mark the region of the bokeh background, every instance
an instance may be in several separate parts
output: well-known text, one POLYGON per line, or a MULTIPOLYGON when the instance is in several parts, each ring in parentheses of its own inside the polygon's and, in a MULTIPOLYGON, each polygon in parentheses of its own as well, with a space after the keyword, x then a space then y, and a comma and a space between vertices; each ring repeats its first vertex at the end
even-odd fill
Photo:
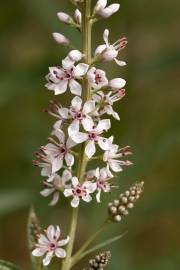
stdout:
MULTIPOLYGON (((93 47, 102 42, 102 33, 105 27, 111 28, 111 40, 115 41, 118 37, 127 36, 129 41, 127 49, 121 54, 121 59, 128 60, 128 66, 122 69, 113 64, 105 64, 109 78, 121 76, 127 79, 127 96, 115 107, 121 113, 121 121, 117 123, 113 119, 112 130, 120 146, 131 145, 134 153, 132 159, 135 165, 123 171, 119 177, 119 184, 122 191, 138 180, 145 180, 145 191, 141 199, 131 213, 121 224, 112 226, 99 238, 102 240, 121 233, 127 230, 128 234, 117 243, 109 247, 113 255, 112 261, 107 269, 140 270, 180 270, 180 184, 179 180, 180 128, 180 37, 179 33, 180 25, 180 4, 178 0, 165 1, 161 0, 120 0, 121 8, 120 12, 108 20, 102 21, 95 26, 93 33, 93 47)), ((0 151, 0 258, 12 261, 17 264, 21 265, 23 269, 31 269, 28 255, 26 237, 26 223, 30 205, 33 203, 44 227, 51 223, 60 224, 66 234, 69 220, 70 209, 64 199, 54 208, 48 207, 49 199, 40 198, 39 192, 42 180, 39 169, 34 168, 31 163, 34 153, 41 145, 45 144, 54 120, 42 111, 53 97, 52 93, 44 88, 45 81, 44 77, 47 72, 49 66, 59 64, 61 58, 66 56, 67 50, 56 44, 51 37, 51 32, 58 31, 71 38, 78 47, 80 43, 80 34, 57 21, 56 13, 61 10, 72 13, 74 7, 66 0, 7 0, 1 1, 0 18, 0 121, 1 125, 0 140, 1 144, 0 151)), ((106 203, 116 195, 104 196, 103 204, 99 205, 95 203, 82 206, 78 229, 77 239, 78 245, 103 221, 106 215, 106 203)), ((87 264, 86 260, 75 269, 81 269, 87 264)), ((64 104, 69 103, 68 97, 64 100, 64 104)))

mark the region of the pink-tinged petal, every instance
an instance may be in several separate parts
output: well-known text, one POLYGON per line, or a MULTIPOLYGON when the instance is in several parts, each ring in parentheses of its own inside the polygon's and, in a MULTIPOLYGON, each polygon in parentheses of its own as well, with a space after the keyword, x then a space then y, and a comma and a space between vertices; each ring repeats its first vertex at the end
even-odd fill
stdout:
POLYGON ((66 251, 65 250, 61 248, 57 248, 55 251, 55 255, 59 258, 65 258, 66 256, 66 251))
POLYGON ((58 171, 62 168, 63 162, 62 158, 58 156, 58 157, 53 159, 52 162, 52 172, 54 173, 58 171))
POLYGON ((95 183, 89 182, 91 181, 87 181, 82 185, 85 186, 87 188, 87 192, 89 193, 93 193, 97 188, 97 184, 95 183))
POLYGON ((114 78, 116 79, 112 79, 109 83, 109 87, 117 89, 121 89, 122 88, 126 85, 126 81, 124 79, 120 78, 114 78))
POLYGON ((45 246, 48 246, 49 245, 49 241, 45 235, 41 234, 40 233, 40 237, 38 239, 38 244, 45 246))
POLYGON ((94 141, 89 141, 85 148, 85 152, 87 156, 89 159, 95 154, 96 150, 94 141))
POLYGON ((62 67, 66 70, 71 70, 69 69, 73 68, 74 64, 74 60, 73 62, 71 58, 67 56, 66 58, 62 60, 62 67))
POLYGON ((82 92, 82 88, 81 84, 76 81, 77 80, 71 79, 69 83, 70 90, 72 94, 79 95, 80 97, 82 92))
MULTIPOLYGON (((82 58, 82 53, 78 50, 71 50, 68 55, 71 60, 75 62, 77 62, 81 60, 82 58)), ((75 13, 77 11, 76 9, 75 13)))
POLYGON ((79 183, 79 181, 77 177, 72 177, 72 183, 73 187, 76 187, 79 183))
POLYGON ((74 197, 72 201, 71 200, 71 205, 73 208, 77 208, 79 205, 79 201, 80 201, 78 197, 74 197))
POLYGON ((88 135, 86 133, 78 132, 76 133, 71 135, 72 140, 77 143, 81 143, 87 140, 88 140, 88 135))
POLYGON ((99 204, 101 201, 100 196, 101 198, 101 189, 99 189, 97 194, 96 195, 96 199, 99 204))
POLYGON ((73 75, 76 77, 80 77, 85 75, 87 73, 89 66, 89 65, 83 63, 79 63, 78 65, 74 67, 73 71, 73 75))
POLYGON ((64 170, 62 175, 62 179, 63 183, 67 182, 68 181, 72 178, 72 175, 70 171, 68 170, 64 170))
POLYGON ((103 38, 105 43, 108 48, 109 45, 109 30, 107 29, 105 29, 103 34, 103 38))
POLYGON ((105 151, 110 149, 112 144, 111 143, 109 140, 109 139, 104 138, 100 137, 98 141, 98 143, 99 147, 103 150, 105 150, 105 151))
POLYGON ((37 248, 32 251, 32 255, 36 257, 40 257, 44 255, 47 250, 44 248, 37 248))
POLYGON ((47 197, 53 193, 55 189, 51 188, 46 188, 48 189, 45 189, 41 191, 40 192, 41 195, 45 197, 47 197))
POLYGON ((113 161, 109 163, 110 168, 115 172, 121 172, 122 170, 122 168, 119 163, 115 162, 114 163, 113 161))
POLYGON ((44 266, 48 266, 51 261, 52 257, 53 257, 53 253, 55 252, 52 251, 50 252, 48 252, 46 256, 43 260, 43 264, 44 266))
POLYGON ((67 238, 62 240, 58 241, 58 245, 59 247, 67 245, 70 239, 70 238, 68 235, 67 238))
POLYGON ((57 204, 59 200, 59 192, 55 192, 53 196, 53 198, 49 204, 49 206, 53 206, 57 204))
POLYGON ((86 202, 90 202, 92 199, 93 198, 89 195, 85 195, 87 196, 83 196, 82 199, 82 200, 86 202))
POLYGON ((98 0, 95 6, 94 11, 96 12, 101 9, 104 9, 105 8, 107 4, 107 0, 98 0))
POLYGON ((68 119, 69 117, 69 109, 65 108, 60 108, 59 107, 58 112, 63 119, 68 119))
POLYGON ((55 153, 57 153, 58 149, 57 146, 51 143, 49 143, 44 147, 43 148, 44 153, 46 153, 46 154, 51 156, 52 155, 55 153))
POLYGON ((64 94, 62 93, 66 92, 68 84, 68 81, 65 81, 64 80, 60 81, 56 86, 55 84, 54 92, 55 90, 55 95, 64 94))
POLYGON ((82 103, 82 99, 78 96, 76 96, 72 99, 71 104, 74 110, 75 109, 77 111, 79 111, 81 109, 82 103))
POLYGON ((60 227, 58 226, 56 226, 55 237, 57 239, 60 237, 61 233, 60 227))
POLYGON ((50 241, 54 241, 55 231, 55 229, 53 225, 50 225, 47 229, 46 233, 48 238, 50 241))
POLYGON ((65 136, 63 131, 59 129, 57 129, 53 131, 52 134, 53 135, 57 137, 60 143, 64 143, 65 139, 65 136))
POLYGON ((124 61, 119 60, 116 58, 114 59, 117 64, 118 65, 122 67, 127 65, 128 64, 124 61))
POLYGON ((73 195, 72 189, 65 189, 64 192, 63 192, 65 197, 68 197, 73 195))
POLYGON ((72 137, 70 136, 74 133, 77 133, 79 130, 79 120, 75 120, 77 119, 73 120, 73 122, 69 125, 68 129, 68 133, 70 137, 72 137))
POLYGON ((69 167, 73 166, 74 162, 74 156, 72 154, 68 153, 65 155, 65 157, 66 163, 68 167, 71 166, 69 167))
POLYGON ((46 166, 42 168, 41 172, 41 176, 47 176, 51 175, 52 171, 51 165, 49 164, 46 165, 46 166))
POLYGON ((66 145, 67 149, 70 149, 76 145, 76 143, 69 137, 67 140, 66 145))
POLYGON ((109 5, 109 7, 107 8, 111 9, 112 13, 112 14, 118 11, 120 7, 120 4, 116 3, 109 5))
POLYGON ((95 102, 90 100, 91 101, 87 101, 84 105, 83 107, 83 111, 86 115, 87 114, 91 112, 95 109, 95 102))
POLYGON ((103 131, 107 131, 111 126, 111 124, 110 119, 104 119, 99 121, 97 126, 96 129, 98 132, 102 133, 103 131))
POLYGON ((82 122, 83 128, 87 131, 92 131, 94 124, 93 120, 90 118, 86 118, 88 117, 84 118, 83 118, 82 122))
POLYGON ((105 44, 101 44, 103 45, 99 45, 96 49, 95 52, 95 56, 96 56, 102 53, 107 47, 105 44))
POLYGON ((61 128, 62 124, 62 120, 58 120, 58 122, 57 120, 53 126, 54 129, 58 129, 61 128))
POLYGON ((54 40, 58 43, 62 45, 69 45, 70 43, 70 41, 63 35, 59 33, 55 33, 51 34, 53 35, 54 40))

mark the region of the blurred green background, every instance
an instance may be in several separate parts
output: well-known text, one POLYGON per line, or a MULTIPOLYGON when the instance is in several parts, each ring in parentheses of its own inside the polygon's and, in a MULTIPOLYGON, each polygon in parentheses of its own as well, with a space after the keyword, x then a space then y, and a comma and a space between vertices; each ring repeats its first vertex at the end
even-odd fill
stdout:
MULTIPOLYGON (((180 130, 180 37, 179 33, 180 25, 180 2, 176 0, 167 1, 159 0, 121 0, 121 11, 111 18, 100 22, 95 27, 93 33, 93 47, 102 42, 102 31, 107 27, 111 29, 111 40, 115 41, 118 37, 127 36, 129 41, 127 49, 122 53, 120 58, 128 61, 128 66, 122 69, 113 64, 105 64, 109 78, 121 76, 127 79, 127 95, 116 107, 122 117, 120 123, 113 120, 112 131, 116 137, 116 142, 122 146, 131 144, 134 154, 132 158, 135 165, 123 171, 120 175, 119 184, 122 191, 138 180, 145 180, 145 190, 143 196, 131 213, 121 224, 112 226, 100 239, 104 239, 111 235, 116 235, 127 230, 128 234, 119 242, 110 247, 114 258, 107 269, 140 270, 180 270, 180 184, 179 180, 180 130)), ((64 199, 54 208, 47 207, 50 198, 46 199, 40 197, 41 181, 40 170, 33 167, 31 161, 33 154, 41 145, 45 144, 54 120, 41 111, 48 105, 48 100, 53 98, 52 93, 44 88, 46 74, 49 66, 59 64, 61 58, 66 56, 67 50, 56 44, 51 37, 51 32, 58 31, 71 38, 78 47, 80 43, 80 36, 76 31, 65 26, 57 20, 56 13, 61 10, 73 14, 73 6, 66 0, 7 0, 1 1, 0 18, 0 54, 1 59, 0 72, 0 105, 1 139, 0 162, 1 166, 0 199, 0 258, 12 261, 20 265, 25 269, 30 269, 26 240, 26 223, 29 207, 33 203, 44 227, 51 223, 60 224, 66 234, 69 220, 70 209, 64 199)), ((106 204, 115 194, 104 196, 103 204, 99 205, 95 204, 82 205, 77 238, 78 245, 103 221, 106 214, 106 204)), ((87 264, 86 260, 75 269, 81 269, 87 264)))

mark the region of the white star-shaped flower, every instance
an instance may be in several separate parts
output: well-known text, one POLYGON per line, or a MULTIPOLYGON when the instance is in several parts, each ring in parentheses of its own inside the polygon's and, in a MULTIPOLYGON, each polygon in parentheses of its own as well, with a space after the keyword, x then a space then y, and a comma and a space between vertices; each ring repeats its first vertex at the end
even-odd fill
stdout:
POLYGON ((72 187, 70 188, 65 189, 64 192, 65 197, 69 197, 72 196, 73 198, 71 202, 71 206, 75 208, 79 206, 79 203, 81 199, 86 202, 90 202, 92 199, 93 198, 89 195, 92 193, 96 190, 96 184, 94 183, 88 182, 90 181, 85 181, 83 184, 79 183, 78 179, 77 177, 73 177, 72 180, 72 187))
POLYGON ((84 127, 84 128, 87 133, 79 132, 77 132, 71 135, 72 140, 77 143, 79 144, 80 143, 87 141, 87 144, 85 148, 85 152, 87 156, 89 159, 95 154, 96 150, 96 149, 95 145, 98 144, 101 149, 104 150, 108 150, 111 144, 111 142, 107 139, 102 136, 102 133, 108 130, 109 129, 111 124, 109 119, 103 119, 98 122, 97 126, 93 126, 95 125, 92 123, 84 127))
POLYGON ((68 88, 69 87, 72 94, 80 96, 82 91, 82 87, 80 83, 77 80, 82 78, 87 72, 89 65, 88 65, 84 63, 80 63, 75 66, 73 61, 71 60, 69 56, 63 60, 62 63, 62 68, 60 67, 50 67, 49 69, 49 73, 46 77, 46 78, 48 82, 45 86, 50 90, 54 91, 55 95, 63 94, 68 88))
POLYGON ((59 258, 65 258, 66 256, 66 252, 62 247, 66 245, 69 241, 69 236, 66 237, 68 238, 61 240, 59 240, 61 232, 59 226, 55 226, 51 225, 47 228, 46 233, 46 235, 40 234, 38 241, 37 245, 36 243, 36 248, 32 251, 32 255, 38 257, 45 256, 45 258, 43 260, 43 265, 46 266, 50 263, 52 258, 55 256, 59 258))

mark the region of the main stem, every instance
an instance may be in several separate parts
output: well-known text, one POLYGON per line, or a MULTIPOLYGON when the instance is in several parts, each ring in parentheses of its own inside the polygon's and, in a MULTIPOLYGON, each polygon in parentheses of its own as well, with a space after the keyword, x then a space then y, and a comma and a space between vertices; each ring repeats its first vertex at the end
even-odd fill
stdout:
MULTIPOLYGON (((91 62, 91 32, 92 24, 90 19, 91 11, 91 0, 85 0, 82 4, 82 11, 81 9, 82 15, 82 52, 84 56, 85 63, 90 64, 91 62)), ((76 231, 77 227, 78 215, 78 208, 74 208, 72 214, 72 216, 69 231, 70 241, 67 247, 67 254, 65 260, 63 261, 61 270, 67 270, 71 269, 72 265, 71 264, 72 253, 74 245, 76 231)), ((83 179, 88 161, 88 160, 85 154, 85 143, 82 145, 79 157, 77 169, 77 176, 80 182, 83 182, 83 179)), ((90 87, 86 78, 84 78, 82 86, 83 90, 83 102, 85 102, 89 99, 91 95, 91 91, 90 87)))

